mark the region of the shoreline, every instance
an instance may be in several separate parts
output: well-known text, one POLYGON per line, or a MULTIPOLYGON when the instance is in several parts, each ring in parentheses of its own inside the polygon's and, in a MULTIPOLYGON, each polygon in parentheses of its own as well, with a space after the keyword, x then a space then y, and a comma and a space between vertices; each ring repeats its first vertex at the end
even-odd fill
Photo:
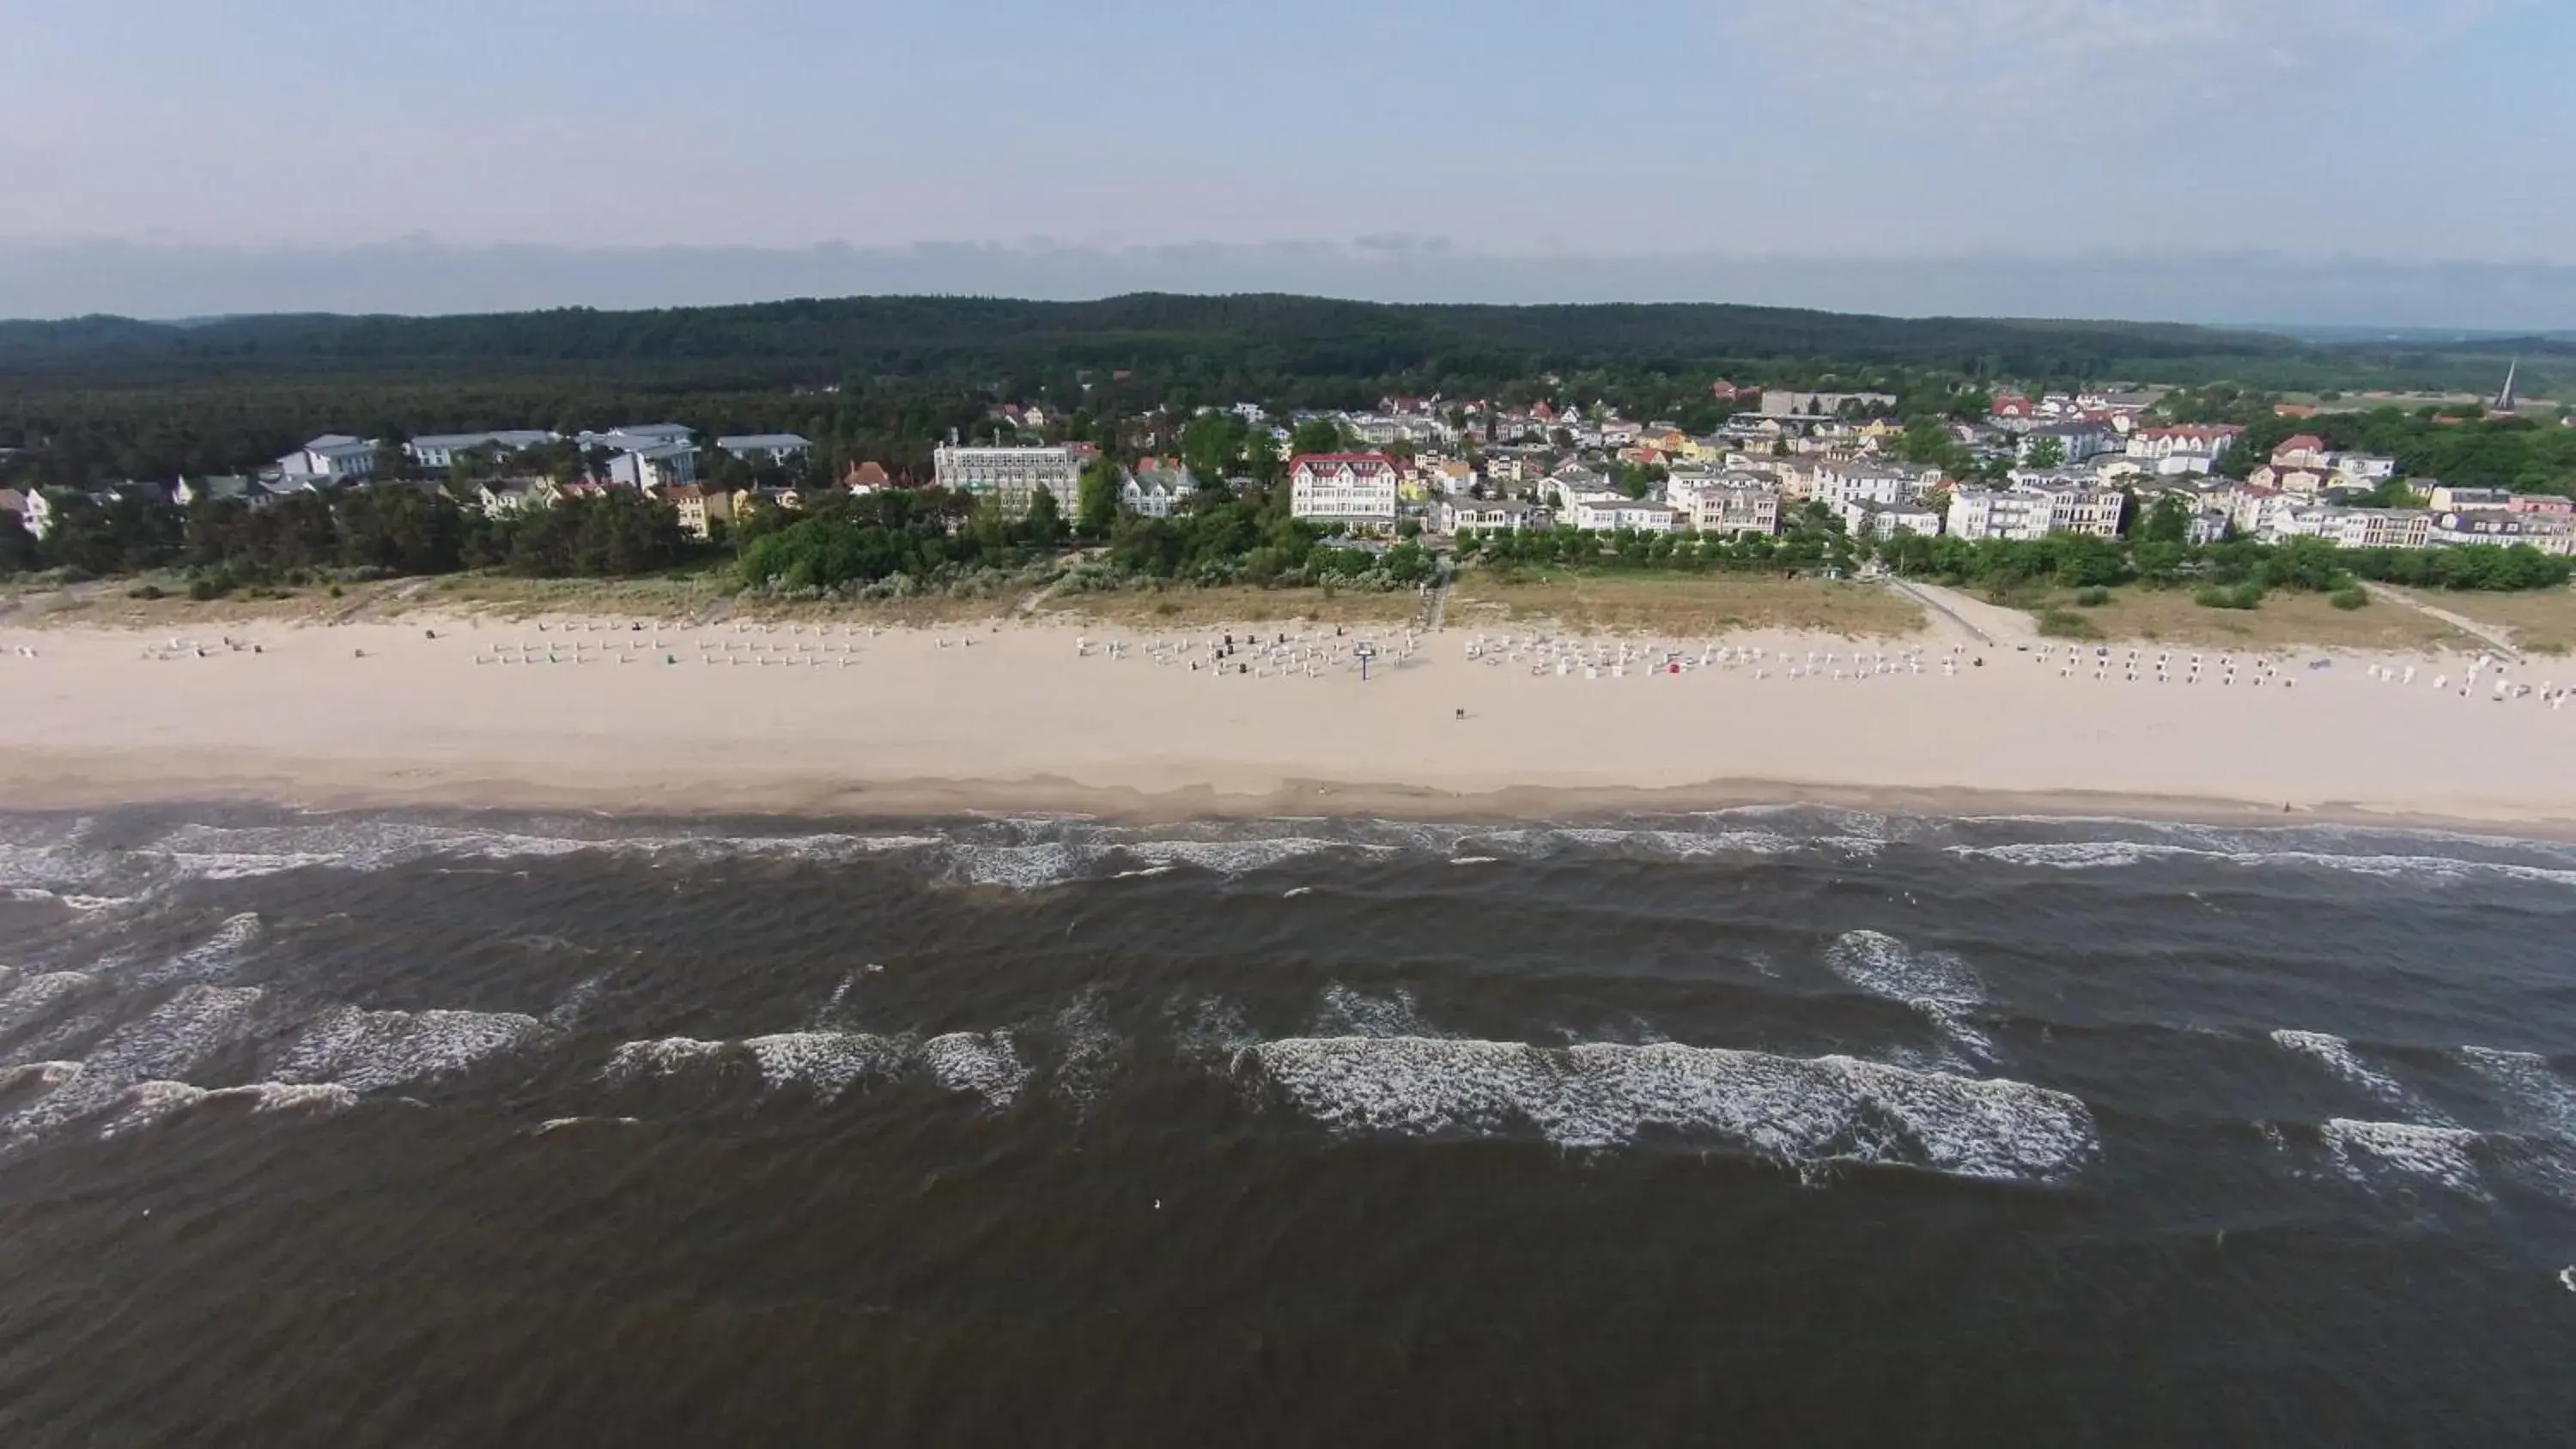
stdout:
POLYGON ((1251 625, 1261 645, 1213 660, 1222 629, 1128 630, 1040 623, 892 631, 417 618, 400 623, 258 624, 222 640, 83 626, 0 633, 0 809, 66 810, 149 804, 258 804, 310 810, 423 809, 854 819, 1005 813, 1074 814, 1127 824, 1315 815, 1409 820, 1582 819, 1793 805, 1925 816, 2103 817, 2248 826, 2325 824, 2576 840, 2576 714, 2526 698, 2494 702, 2430 688, 2467 655, 2281 654, 2207 655, 2206 673, 2128 679, 2035 638, 1874 643, 1770 631, 1680 642, 1681 668, 1568 666, 1563 652, 1631 648, 1611 639, 1519 643, 1511 661, 1471 652, 1482 635, 1381 632, 1369 682, 1361 681, 1350 648, 1367 631, 1315 628, 1270 654, 1283 629, 1251 625))
POLYGON ((2339 803, 2282 806, 2224 797, 1897 788, 1739 779, 1670 786, 1520 786, 1488 791, 1443 790, 1381 781, 1289 781, 1269 791, 1235 793, 1193 784, 1162 791, 1088 785, 1067 778, 857 780, 775 777, 681 791, 642 790, 621 777, 541 782, 491 775, 453 779, 400 760, 353 766, 351 775, 327 779, 248 771, 210 782, 138 774, 109 757, 26 757, 15 751, 0 764, 0 810, 53 813, 145 807, 250 806, 313 814, 396 812, 578 815, 604 819, 688 821, 733 818, 860 823, 988 816, 1056 816, 1130 828, 1290 819, 1361 819, 1444 824, 1538 821, 1575 824, 1765 809, 1812 809, 1932 819, 2126 820, 2239 828, 2348 827, 2576 844, 2576 816, 2395 812, 2339 803))

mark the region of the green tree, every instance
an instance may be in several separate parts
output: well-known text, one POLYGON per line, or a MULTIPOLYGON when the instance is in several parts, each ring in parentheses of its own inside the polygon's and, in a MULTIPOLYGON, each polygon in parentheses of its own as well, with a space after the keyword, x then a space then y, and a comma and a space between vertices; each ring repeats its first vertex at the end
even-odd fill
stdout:
POLYGON ((2055 437, 2042 437, 2027 443, 2022 452, 2023 465, 2029 468, 2043 471, 2056 469, 2066 465, 2066 450, 2062 440, 2055 437))
POLYGON ((1076 514, 1076 529, 1082 537, 1096 540, 1106 538, 1117 516, 1121 491, 1119 465, 1104 457, 1086 468, 1080 480, 1076 514))
POLYGON ((1299 423, 1292 430, 1290 449, 1292 455, 1336 453, 1345 447, 1344 431, 1334 419, 1318 417, 1299 423))
POLYGON ((1022 526, 1025 536, 1040 547, 1051 547, 1062 542, 1067 530, 1060 507, 1052 489, 1040 488, 1034 494, 1029 512, 1022 526))

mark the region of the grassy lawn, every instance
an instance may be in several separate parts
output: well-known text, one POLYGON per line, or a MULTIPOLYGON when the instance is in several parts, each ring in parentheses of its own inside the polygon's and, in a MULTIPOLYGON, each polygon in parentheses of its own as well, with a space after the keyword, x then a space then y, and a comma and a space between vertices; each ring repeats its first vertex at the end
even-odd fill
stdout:
POLYGON ((1523 574, 1506 583, 1472 570, 1458 581, 1449 603, 1448 627, 1497 627, 1549 621, 1565 629, 1696 637, 1765 629, 1829 633, 1847 637, 1901 636, 1921 631, 1929 621, 1916 604, 1876 584, 1751 576, 1666 574, 1523 574))
POLYGON ((1251 587, 1179 588, 1158 591, 1137 589, 1052 597, 1040 608, 1037 618, 1088 621, 1133 628, 1187 628, 1260 623, 1396 624, 1421 618, 1424 602, 1411 590, 1389 593, 1338 591, 1330 595, 1312 588, 1266 590, 1251 587))
MULTIPOLYGON (((2150 641, 2253 649, 2301 647, 2405 651, 2439 647, 2476 648, 2476 641, 2443 623, 2391 603, 2376 602, 2356 611, 2337 610, 2323 595, 2275 591, 2265 596, 2260 608, 2244 611, 2202 607, 2189 589, 2114 589, 2110 603, 2089 609, 2076 606, 2072 591, 2059 591, 2013 600, 2013 606, 2031 611, 2036 622, 2060 614, 2079 617, 2104 639, 2150 641)), ((2084 637, 2065 630, 2060 637, 2084 637)))
POLYGON ((2576 652, 2576 591, 2562 588, 2526 593, 2493 593, 2420 590, 2409 592, 2427 604, 2492 627, 2504 628, 2518 646, 2532 653, 2558 655, 2576 652))

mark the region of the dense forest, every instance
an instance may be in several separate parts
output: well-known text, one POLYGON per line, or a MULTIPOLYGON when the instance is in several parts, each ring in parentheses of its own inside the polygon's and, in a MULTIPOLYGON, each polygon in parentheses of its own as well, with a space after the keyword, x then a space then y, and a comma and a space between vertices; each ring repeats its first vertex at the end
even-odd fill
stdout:
POLYGON ((1368 407, 1387 393, 1605 400, 1636 416, 1676 416, 1721 377, 1749 383, 1883 390, 1935 403, 1963 383, 2231 380, 2253 388, 2395 385, 2491 389, 2517 349, 2533 390, 2576 372, 2569 343, 2334 343, 2170 325, 1889 318, 1722 305, 1397 306, 1277 296, 1199 297, 1140 295, 1080 304, 957 298, 862 298, 636 312, 563 311, 437 318, 274 316, 171 325, 114 318, 0 323, 0 482, 68 484, 253 470, 323 431, 383 438, 506 427, 593 428, 669 419, 712 433, 790 430, 816 440, 826 467, 867 458, 919 479, 938 440, 982 426, 994 400, 1041 401, 1098 435, 1118 420, 1248 400, 1278 409, 1368 407))

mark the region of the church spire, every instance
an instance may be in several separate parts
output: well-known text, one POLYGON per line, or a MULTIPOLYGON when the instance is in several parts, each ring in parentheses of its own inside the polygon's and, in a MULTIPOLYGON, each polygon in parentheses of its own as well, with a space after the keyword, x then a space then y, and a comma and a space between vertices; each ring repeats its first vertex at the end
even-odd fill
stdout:
POLYGON ((2492 412, 2512 414, 2517 411, 2519 403, 2517 387, 2518 373, 2518 357, 2509 366, 2508 375, 2492 406, 2492 412))

